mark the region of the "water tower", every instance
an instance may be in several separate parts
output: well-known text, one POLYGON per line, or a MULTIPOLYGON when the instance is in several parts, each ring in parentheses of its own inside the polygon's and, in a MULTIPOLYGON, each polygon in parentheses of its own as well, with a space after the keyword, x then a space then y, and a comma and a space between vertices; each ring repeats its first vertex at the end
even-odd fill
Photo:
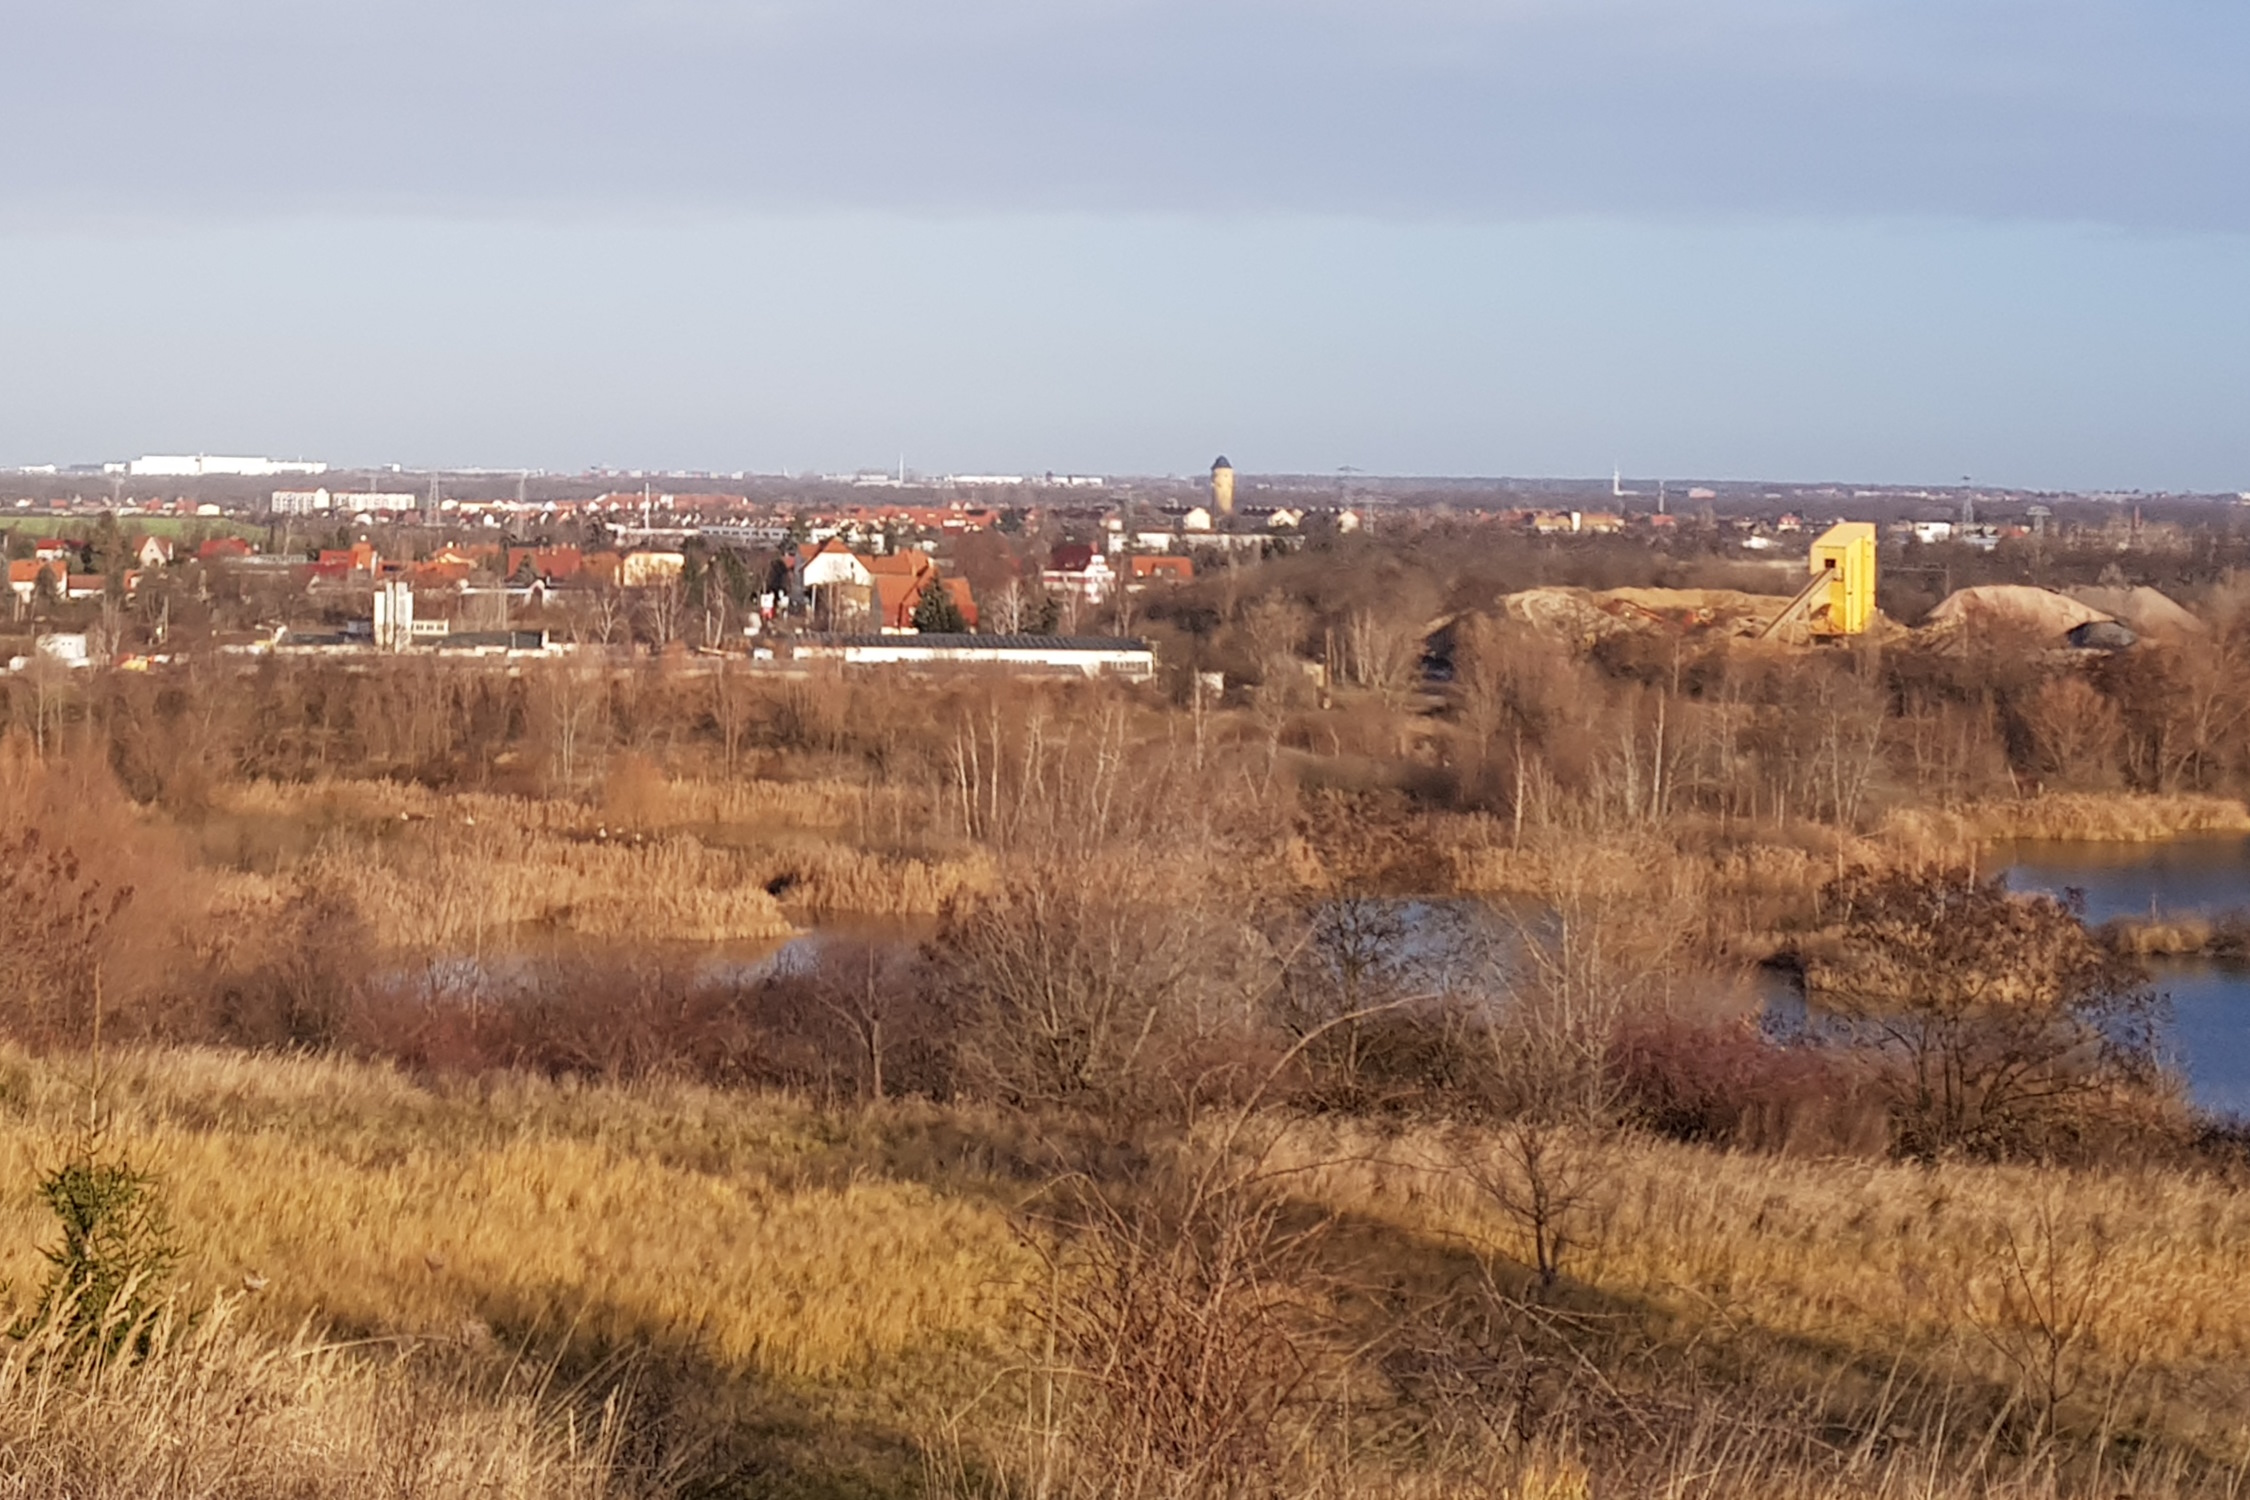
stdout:
POLYGON ((1234 510, 1234 471, 1228 459, 1222 455, 1214 460, 1211 470, 1211 492, 1214 512, 1220 517, 1231 516, 1234 510))

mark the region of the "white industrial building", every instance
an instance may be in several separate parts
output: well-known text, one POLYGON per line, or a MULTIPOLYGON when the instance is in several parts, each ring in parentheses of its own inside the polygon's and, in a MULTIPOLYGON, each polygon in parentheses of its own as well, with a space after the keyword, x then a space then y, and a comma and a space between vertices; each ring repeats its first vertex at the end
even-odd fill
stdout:
POLYGON ((297 474, 316 475, 326 473, 328 466, 324 463, 295 460, 278 460, 262 457, 199 455, 148 455, 132 460, 122 467, 132 477, 272 477, 297 474))
POLYGON ((836 660, 848 665, 983 667, 1038 673, 1070 672, 1090 677, 1109 675, 1136 678, 1149 678, 1156 670, 1153 649, 1139 639, 1016 635, 937 634, 883 634, 807 637, 796 643, 794 654, 798 660, 836 660))

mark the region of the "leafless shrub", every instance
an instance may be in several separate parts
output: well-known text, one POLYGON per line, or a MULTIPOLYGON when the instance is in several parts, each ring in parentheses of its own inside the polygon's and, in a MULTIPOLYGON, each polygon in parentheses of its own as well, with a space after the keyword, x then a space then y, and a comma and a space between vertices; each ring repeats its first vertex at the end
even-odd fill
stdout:
POLYGON ((1605 1185, 1595 1166, 1570 1131, 1536 1119, 1522 1119, 1503 1126, 1494 1134, 1457 1149, 1458 1168, 1484 1199, 1518 1229, 1530 1250, 1530 1265, 1542 1290, 1551 1290, 1560 1279, 1566 1254, 1576 1243, 1585 1219, 1597 1208, 1605 1185))
POLYGON ((1214 914, 1178 871, 1123 856, 1038 862, 1015 874, 995 896, 958 899, 947 912, 933 947, 940 979, 960 1015, 961 1081, 973 1090, 1019 1106, 1138 1111, 1200 1096, 1202 1079, 1182 1076, 1181 1068, 1207 1056, 1201 1041, 1247 1023, 1249 1010, 1240 991, 1241 930, 1214 914))
POLYGON ((2030 1409, 2029 1443, 2034 1453, 2051 1463, 2061 1458, 2066 1414, 2073 1405, 2093 1407, 2095 1452, 2106 1450, 2120 1410, 2141 1363, 2133 1350, 2116 1350, 2105 1360, 2094 1351, 2096 1324, 2107 1305, 2126 1289, 2124 1270, 2115 1257, 2108 1228, 2100 1222, 2065 1223, 2051 1195, 2036 1203, 2027 1223, 1996 1222, 1987 1262, 1963 1289, 1967 1321, 2002 1358, 2014 1376, 2017 1399, 2030 1409))
POLYGON ((875 1104, 901 1093, 942 1094, 949 1089, 954 1042, 947 1008, 934 992, 927 966, 917 950, 901 943, 866 940, 819 941, 805 960, 785 965, 756 982, 752 1005, 758 1031, 768 1051, 767 1064, 794 1082, 824 1086, 840 1078, 859 1099, 875 1104))
POLYGON ((2103 947, 2070 909, 2048 897, 2011 895, 2000 879, 1982 880, 1965 870, 1858 873, 1832 885, 1825 899, 1841 918, 1834 941, 1807 959, 1808 989, 1882 1059, 1902 1151, 1922 1158, 1963 1150, 1987 1155, 2055 1149, 2097 1116, 2102 1101, 2119 1090, 2145 1091, 2159 1084, 2154 1049, 2162 1005, 2137 962, 2103 947))
POLYGON ((12 1004, 8 1005, 7 1025, 19 1035, 41 1042, 87 1036, 98 1023, 102 969, 117 921, 134 895, 131 886, 108 887, 84 871, 74 850, 49 845, 38 828, 32 826, 0 842, 0 942, 12 956, 12 1004))
POLYGON ((1318 1356, 1301 1326, 1306 1308, 1309 1251, 1319 1228, 1287 1228, 1279 1199, 1246 1184, 1203 1182, 1190 1185, 1175 1198, 1126 1207, 1082 1192, 1074 1209, 1083 1221, 1067 1251, 1053 1320, 1060 1375, 1084 1391, 1086 1406, 1077 1437, 1078 1457, 1110 1475, 1117 1494, 1226 1498, 1270 1491, 1286 1458, 1281 1418, 1317 1369, 1318 1356))

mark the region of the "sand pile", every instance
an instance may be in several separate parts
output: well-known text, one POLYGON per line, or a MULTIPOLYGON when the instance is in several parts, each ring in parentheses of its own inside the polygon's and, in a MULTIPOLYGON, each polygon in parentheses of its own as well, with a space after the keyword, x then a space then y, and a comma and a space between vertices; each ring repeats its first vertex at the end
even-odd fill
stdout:
POLYGON ((1640 612, 1603 610, 1595 594, 1578 588, 1540 587, 1505 596, 1501 604, 1508 617, 1554 639, 1588 643, 1644 627, 1653 621, 1640 612))
POLYGON ((1969 628, 2016 630, 2045 639, 2058 640, 2080 625, 2111 620, 2113 616, 2061 593, 2024 585, 1990 585, 1961 589, 1946 598, 1929 614, 1928 627, 1944 633, 1969 628))
POLYGON ((1790 601, 1790 596, 1755 594, 1726 589, 1617 588, 1598 597, 1615 600, 1662 617, 1695 625, 1742 625, 1759 628, 1773 620, 1790 601))
POLYGON ((2086 586, 2068 590, 2070 598, 2118 620, 2146 639, 2177 640, 2206 633, 2204 623, 2160 590, 2145 586, 2126 588, 2086 586))
MULTIPOLYGON (((1507 616, 1553 638, 1586 645, 1622 633, 1662 630, 1676 633, 1708 630, 1721 635, 1750 639, 1759 637, 1791 603, 1791 595, 1751 593, 1728 589, 1623 588, 1601 591, 1561 587, 1541 587, 1506 596, 1500 601, 1507 616)), ((1878 612, 1871 622, 1869 634, 1873 639, 1888 640, 1905 632, 1878 612)), ((1800 625, 1784 644, 1805 645, 1809 634, 1800 625)))

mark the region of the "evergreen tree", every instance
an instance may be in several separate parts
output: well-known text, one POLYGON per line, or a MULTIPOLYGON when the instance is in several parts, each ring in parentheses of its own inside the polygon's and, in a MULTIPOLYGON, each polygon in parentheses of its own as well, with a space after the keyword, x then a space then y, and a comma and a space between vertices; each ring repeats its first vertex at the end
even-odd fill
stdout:
POLYGON ((926 634, 958 634, 967 631, 966 621, 942 580, 933 573, 925 583, 912 616, 912 623, 917 631, 926 634))

